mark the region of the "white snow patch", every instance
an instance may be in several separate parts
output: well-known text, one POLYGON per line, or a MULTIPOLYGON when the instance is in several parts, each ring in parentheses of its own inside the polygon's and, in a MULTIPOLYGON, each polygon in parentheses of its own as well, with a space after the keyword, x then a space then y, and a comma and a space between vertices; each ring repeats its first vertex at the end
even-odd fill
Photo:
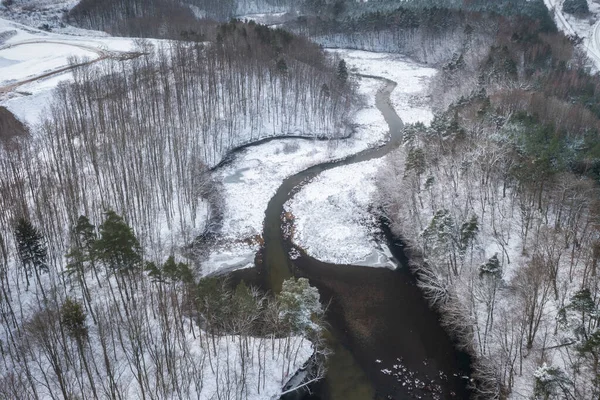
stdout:
POLYGON ((427 87, 432 77, 437 73, 436 69, 422 66, 401 55, 392 53, 383 53, 342 49, 329 49, 330 52, 337 54, 346 61, 350 71, 362 74, 380 76, 395 81, 398 85, 391 94, 392 104, 400 118, 406 123, 412 123, 421 122, 427 125, 431 123, 433 115, 430 105, 430 100, 427 94, 427 87))
POLYGON ((323 172, 308 184, 292 199, 285 204, 285 209, 293 214, 295 227, 293 240, 311 256, 323 261, 341 264, 352 264, 396 268, 386 253, 373 238, 374 234, 378 229, 376 220, 369 210, 376 189, 375 184, 376 174, 382 163, 380 158, 351 165, 339 167, 323 172))
POLYGON ((375 93, 385 84, 378 80, 365 78, 359 81, 359 93, 366 95, 367 105, 355 115, 352 121, 355 131, 353 137, 349 139, 325 141, 300 139, 276 139, 260 145, 247 148, 229 164, 217 170, 215 178, 224 184, 225 209, 221 233, 227 244, 213 249, 207 261, 202 264, 202 274, 215 273, 221 269, 252 267, 253 263, 249 262, 245 263, 224 264, 222 253, 234 259, 253 260, 259 245, 252 239, 261 234, 267 204, 284 179, 309 167, 320 163, 345 157, 385 142, 388 128, 382 115, 376 108, 374 103, 375 93))

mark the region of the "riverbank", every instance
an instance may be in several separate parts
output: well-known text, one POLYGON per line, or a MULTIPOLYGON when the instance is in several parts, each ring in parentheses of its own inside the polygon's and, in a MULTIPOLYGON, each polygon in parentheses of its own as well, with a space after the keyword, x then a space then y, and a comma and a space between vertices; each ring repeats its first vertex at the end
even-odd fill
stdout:
POLYGON ((225 165, 214 171, 213 176, 216 181, 222 182, 225 201, 223 220, 217 245, 212 248, 207 258, 201 265, 202 275, 218 274, 242 268, 254 267, 254 258, 263 241, 261 235, 264 217, 268 202, 284 179, 314 165, 348 156, 381 144, 386 140, 387 126, 383 117, 376 107, 374 98, 384 83, 377 79, 357 77, 358 92, 363 97, 364 105, 351 120, 350 125, 353 132, 350 138, 329 141, 292 138, 273 139, 258 146, 249 146, 232 155, 232 159, 225 165))
MULTIPOLYGON (((360 164, 341 166, 318 175, 315 179, 305 184, 302 188, 284 207, 294 218, 293 241, 310 255, 324 262, 391 268, 395 268, 395 263, 390 260, 389 247, 376 238, 381 234, 377 219, 370 211, 376 192, 376 176, 382 164, 382 159, 374 159, 360 164)), ((398 54, 379 53, 355 50, 336 49, 330 51, 336 53, 346 61, 350 69, 356 73, 378 75, 396 82, 401 82, 390 95, 390 103, 402 121, 412 123, 420 122, 427 125, 431 122, 433 115, 428 99, 427 90, 430 79, 435 75, 436 70, 413 62, 398 54)))

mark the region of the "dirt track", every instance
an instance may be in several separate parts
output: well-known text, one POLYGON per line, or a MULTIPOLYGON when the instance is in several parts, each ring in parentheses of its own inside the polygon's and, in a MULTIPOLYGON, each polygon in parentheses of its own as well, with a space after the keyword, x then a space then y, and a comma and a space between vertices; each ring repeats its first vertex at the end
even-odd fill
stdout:
POLYGON ((67 41, 35 39, 31 39, 0 46, 0 51, 24 45, 35 44, 57 44, 76 47, 82 49, 96 53, 98 58, 80 63, 63 67, 16 82, 4 86, 0 86, 0 96, 10 92, 21 86, 35 81, 66 72, 74 68, 92 64, 107 59, 111 59, 124 60, 139 57, 143 53, 135 52, 128 52, 110 51, 100 47, 96 47, 88 45, 75 43, 67 41))

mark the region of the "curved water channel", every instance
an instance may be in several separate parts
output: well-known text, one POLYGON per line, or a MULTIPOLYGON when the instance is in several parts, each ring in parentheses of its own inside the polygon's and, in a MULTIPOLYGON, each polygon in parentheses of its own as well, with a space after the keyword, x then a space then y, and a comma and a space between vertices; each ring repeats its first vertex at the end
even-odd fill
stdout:
MULTIPOLYGON (((256 268, 232 272, 234 280, 243 279, 278 293, 284 280, 292 276, 307 277, 313 286, 318 287, 323 303, 330 303, 327 315, 329 326, 328 343, 333 352, 328 361, 326 378, 312 387, 312 394, 304 393, 301 398, 341 400, 394 399, 464 399, 469 397, 465 372, 469 370, 469 361, 466 355, 457 351, 439 323, 437 314, 429 309, 408 268, 401 265, 394 271, 388 269, 324 263, 303 253, 301 257, 292 261, 288 255, 293 245, 290 240, 284 238, 282 227, 283 206, 300 189, 301 184, 330 169, 382 157, 401 144, 403 123, 390 104, 390 94, 396 86, 395 82, 380 77, 364 76, 381 80, 386 84, 376 95, 376 104, 389 126, 389 141, 380 147, 368 149, 343 159, 316 165, 285 179, 267 206, 263 235, 265 243, 256 268)), ((401 245, 395 242, 390 233, 384 228, 391 250, 398 261, 406 260, 401 245)))

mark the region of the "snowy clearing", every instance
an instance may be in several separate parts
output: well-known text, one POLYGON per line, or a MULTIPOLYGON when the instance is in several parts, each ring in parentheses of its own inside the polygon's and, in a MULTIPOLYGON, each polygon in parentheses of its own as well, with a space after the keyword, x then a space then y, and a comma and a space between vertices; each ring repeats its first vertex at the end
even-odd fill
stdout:
POLYGON ((374 235, 378 230, 376 218, 370 213, 369 207, 373 203, 372 197, 376 190, 375 183, 377 172, 381 165, 381 158, 336 168, 323 172, 308 184, 292 199, 285 205, 285 209, 294 215, 294 242, 304 249, 310 255, 322 261, 343 264, 351 264, 395 268, 396 266, 388 257, 385 252, 374 239, 374 235))
POLYGON ((359 82, 359 92, 364 95, 367 102, 365 107, 354 116, 352 123, 355 132, 352 138, 335 141, 329 141, 298 139, 276 139, 260 145, 246 148, 229 164, 217 170, 215 178, 224 185, 225 211, 221 233, 226 243, 212 251, 208 259, 202 266, 203 275, 254 266, 254 256, 259 246, 256 237, 260 235, 268 202, 284 179, 313 165, 347 156, 383 143, 387 134, 387 125, 380 112, 376 109, 374 101, 375 95, 382 85, 381 81, 369 78, 361 78, 359 82))
POLYGON ((426 92, 430 79, 438 72, 434 69, 420 65, 401 55, 392 53, 384 53, 342 49, 329 49, 330 52, 337 54, 346 61, 351 71, 361 74, 380 76, 399 83, 391 95, 392 104, 400 118, 406 123, 424 122, 427 126, 433 118, 429 97, 426 92))

